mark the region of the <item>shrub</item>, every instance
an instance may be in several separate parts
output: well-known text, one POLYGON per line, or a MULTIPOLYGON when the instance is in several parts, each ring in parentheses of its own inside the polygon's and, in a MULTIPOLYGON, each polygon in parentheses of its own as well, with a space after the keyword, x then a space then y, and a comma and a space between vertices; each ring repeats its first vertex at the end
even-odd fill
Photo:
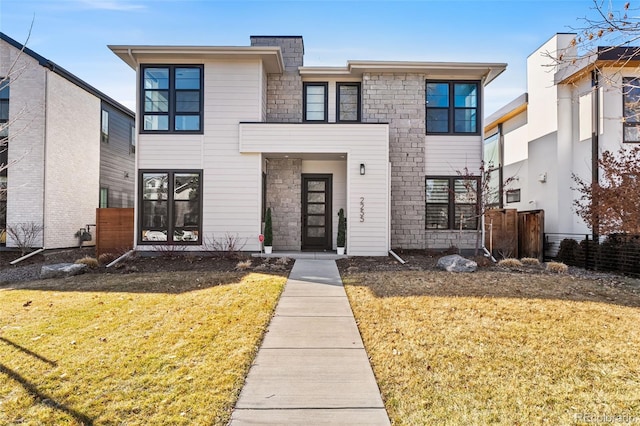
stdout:
POLYGON ((583 265, 584 261, 584 257, 583 250, 579 243, 575 240, 571 238, 566 238, 561 241, 557 255, 557 259, 561 262, 568 265, 579 266, 583 265))
POLYGON ((98 259, 91 257, 87 256, 82 258, 75 261, 76 264, 84 264, 93 269, 98 268, 99 264, 98 259))
POLYGON ((237 263, 235 267, 235 270, 240 270, 240 271, 249 269, 251 267, 252 263, 252 261, 250 260, 245 260, 237 263))
POLYGON ((111 262, 117 258, 117 255, 114 253, 109 253, 103 253, 102 254, 98 256, 98 262, 101 264, 107 264, 111 262))
POLYGON ((521 263, 525 265, 540 265, 540 261, 536 258, 525 257, 525 258, 520 259, 521 263))
POLYGON ((9 225, 6 228, 6 232, 13 240, 16 245, 20 250, 22 256, 26 255, 34 246, 37 239, 43 231, 43 226, 33 222, 25 222, 9 225))
POLYGON ((559 273, 563 274, 568 272, 568 266, 565 264, 561 262, 548 262, 546 266, 546 270, 550 272, 559 273))
POLYGON ((341 207, 338 213, 338 221, 337 246, 340 247, 345 247, 346 239, 346 219, 344 215, 344 211, 341 207))
POLYGON ((272 246, 273 244, 272 218, 271 212, 271 208, 267 208, 265 218, 264 241, 264 245, 267 246, 272 246))
POLYGON ((522 267, 523 265, 521 261, 517 259, 513 258, 506 258, 508 259, 503 259, 498 262, 498 266, 500 266, 509 268, 513 268, 522 267))

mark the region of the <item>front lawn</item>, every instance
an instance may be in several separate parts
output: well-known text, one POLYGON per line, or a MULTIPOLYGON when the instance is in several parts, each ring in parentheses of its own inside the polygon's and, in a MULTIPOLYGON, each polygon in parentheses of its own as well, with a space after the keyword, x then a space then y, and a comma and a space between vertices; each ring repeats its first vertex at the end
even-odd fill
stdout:
POLYGON ((0 289, 0 424, 119 424, 136 425, 159 424, 226 424, 286 279, 277 275, 203 272, 182 272, 176 273, 119 275, 86 275, 63 280, 51 280, 20 284, 21 289, 0 289))
POLYGON ((448 424, 504 424, 513 425, 536 424, 585 424, 589 416, 636 416, 640 421, 640 298, 636 293, 590 280, 560 275, 485 272, 460 274, 432 271, 363 273, 343 276, 348 295, 388 411, 393 423, 399 425, 448 424))

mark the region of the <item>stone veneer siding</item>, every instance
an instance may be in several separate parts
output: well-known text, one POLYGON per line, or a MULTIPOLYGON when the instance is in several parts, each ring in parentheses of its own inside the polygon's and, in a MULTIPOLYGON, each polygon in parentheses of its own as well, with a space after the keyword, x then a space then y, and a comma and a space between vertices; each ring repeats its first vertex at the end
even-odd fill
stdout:
POLYGON ((293 36, 289 37, 273 37, 251 36, 251 46, 277 46, 281 48, 285 69, 284 74, 267 74, 267 122, 294 123, 302 123, 303 101, 303 88, 302 79, 297 68, 303 65, 303 59, 304 49, 302 37, 293 36))
POLYGON ((274 250, 284 250, 299 251, 301 247, 301 187, 302 159, 269 159, 267 165, 267 207, 272 208, 273 244, 274 250))
POLYGON ((362 112, 363 122, 389 122, 391 177, 391 244, 392 248, 421 249, 427 247, 425 223, 425 75, 421 74, 367 73, 362 76, 362 112))

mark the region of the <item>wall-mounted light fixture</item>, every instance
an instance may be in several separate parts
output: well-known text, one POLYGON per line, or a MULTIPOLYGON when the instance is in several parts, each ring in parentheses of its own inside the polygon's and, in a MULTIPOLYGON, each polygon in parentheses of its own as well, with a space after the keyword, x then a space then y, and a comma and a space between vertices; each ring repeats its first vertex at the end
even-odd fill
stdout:
POLYGON ((360 175, 365 175, 365 165, 366 164, 362 163, 360 165, 360 175))
POLYGON ((545 183, 547 180, 547 173, 545 172, 538 176, 538 181, 542 183, 545 183))

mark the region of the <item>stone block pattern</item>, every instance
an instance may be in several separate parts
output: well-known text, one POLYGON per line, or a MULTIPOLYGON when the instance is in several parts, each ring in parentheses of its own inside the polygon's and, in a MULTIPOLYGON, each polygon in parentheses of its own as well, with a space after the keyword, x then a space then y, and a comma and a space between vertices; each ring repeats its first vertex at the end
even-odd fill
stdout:
POLYGON ((284 250, 299 251, 301 247, 301 187, 302 159, 269 159, 267 166, 267 207, 272 208, 273 240, 274 250, 284 250))
POLYGON ((303 89, 302 80, 297 68, 303 65, 303 59, 304 49, 302 37, 261 37, 251 36, 251 46, 280 46, 286 71, 282 75, 272 74, 267 75, 267 122, 297 123, 302 122, 302 113, 303 89))
POLYGON ((425 210, 425 74, 364 73, 362 84, 362 112, 363 122, 376 123, 389 122, 391 175, 391 244, 392 248, 421 249, 426 248, 425 210))
MULTIPOLYGON (((464 250, 476 249, 477 231, 468 231, 440 230, 431 230, 426 233, 425 241, 426 243, 425 248, 437 250, 442 249, 446 249, 453 246, 459 249, 464 250)), ((482 246, 482 242, 480 240, 480 247, 482 246)))

